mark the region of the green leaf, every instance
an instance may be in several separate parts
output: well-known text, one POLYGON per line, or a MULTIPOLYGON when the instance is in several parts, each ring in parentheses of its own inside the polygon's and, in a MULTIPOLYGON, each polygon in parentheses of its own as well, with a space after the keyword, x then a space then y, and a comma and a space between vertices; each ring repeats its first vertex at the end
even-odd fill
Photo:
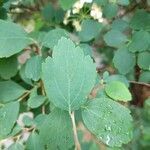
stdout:
POLYGON ((126 77, 122 75, 119 75, 115 74, 117 75, 112 75, 105 79, 105 82, 108 84, 113 81, 119 81, 125 84, 127 88, 128 86, 129 88, 129 83, 126 77))
POLYGON ((129 142, 132 138, 132 117, 131 117, 129 109, 126 108, 120 104, 107 98, 101 98, 99 99, 95 99, 89 102, 82 111, 82 115, 84 123, 89 130, 100 140, 109 146, 114 147, 119 147, 123 144, 125 144, 129 142))
POLYGON ((27 60, 25 68, 25 73, 26 77, 35 81, 38 81, 39 80, 41 76, 42 62, 42 57, 37 55, 38 56, 34 56, 27 60))
POLYGON ((17 119, 19 111, 19 102, 12 102, 1 106, 0 109, 0 139, 2 139, 6 137, 11 131, 17 119))
POLYGON ((93 0, 93 2, 100 6, 105 6, 107 4, 107 0, 93 0))
POLYGON ((122 44, 126 43, 128 39, 127 38, 123 33, 117 30, 111 29, 113 30, 108 31, 104 36, 104 40, 108 46, 116 47, 120 47, 122 44))
POLYGON ((56 29, 50 30, 45 36, 43 40, 42 45, 51 49, 53 49, 56 44, 57 46, 59 39, 60 41, 61 37, 65 37, 68 38, 69 36, 68 32, 63 29, 58 28, 56 29))
POLYGON ((135 57, 135 55, 129 52, 127 48, 125 47, 121 47, 123 48, 118 49, 115 53, 113 60, 114 65, 118 70, 121 74, 126 74, 130 72, 133 68, 135 65, 135 60, 136 62, 135 57))
POLYGON ((79 32, 79 36, 80 40, 86 42, 84 41, 89 41, 96 37, 97 36, 98 36, 102 28, 102 24, 98 23, 97 21, 90 19, 86 19, 82 21, 81 26, 81 31, 79 32))
POLYGON ((150 72, 150 52, 141 52, 143 53, 139 53, 138 56, 138 61, 137 62, 140 68, 147 70, 149 70, 150 72))
POLYGON ((86 102, 86 98, 92 89, 94 85, 96 77, 96 68, 90 56, 84 56, 83 50, 79 47, 75 47, 75 45, 70 39, 62 38, 54 48, 53 57, 54 58, 50 58, 46 59, 45 63, 43 63, 43 79, 46 92, 49 99, 49 100, 53 102, 55 106, 68 111, 79 109, 81 105, 85 103, 86 102))
POLYGON ((117 30, 121 31, 121 32, 126 30, 129 26, 127 22, 125 20, 119 19, 115 19, 112 24, 112 28, 113 30, 117 30))
POLYGON ((39 130, 40 132, 40 140, 42 141, 43 145, 46 145, 48 149, 53 150, 57 149, 62 150, 67 150, 73 146, 74 145, 73 140, 73 134, 71 120, 69 116, 69 113, 65 111, 60 110, 55 108, 47 117, 43 123, 43 124, 39 130))
POLYGON ((131 43, 129 45, 129 51, 134 52, 139 52, 147 50, 150 45, 150 34, 148 32, 141 30, 142 31, 135 32, 133 35, 131 43), (141 39, 142 36, 142 41, 141 39))
POLYGON ((109 19, 110 19, 116 16, 118 11, 118 6, 116 4, 112 3, 108 3, 104 8, 103 12, 105 17, 109 19))
POLYGON ((18 84, 10 80, 11 81, 1 81, 0 84, 0 92, 1 90, 0 95, 0 103, 4 103, 14 100, 18 99, 18 98, 26 92, 27 92, 25 89, 18 84))
POLYGON ((0 61, 0 76, 4 79, 9 79, 14 76, 15 76, 18 70, 18 64, 17 57, 15 56, 11 56, 13 57, 5 58, 1 58, 0 61))
POLYGON ((25 73, 25 65, 26 64, 22 65, 19 71, 19 74, 22 80, 26 83, 32 85, 32 80, 28 78, 27 77, 25 73))
POLYGON ((36 95, 38 96, 30 97, 28 101, 28 106, 31 108, 37 108, 43 104, 45 102, 46 98, 47 97, 40 95, 36 95))
POLYGON ((45 20, 50 22, 51 20, 51 23, 54 18, 54 14, 55 10, 52 5, 53 4, 49 3, 43 7, 41 13, 44 19, 45 20))
POLYGON ((0 47, 0 58, 4 57, 8 57, 15 54, 19 52, 25 48, 30 44, 31 44, 32 41, 31 40, 27 35, 27 34, 23 29, 23 28, 18 25, 14 23, 1 20, 0 21, 0 44, 1 42, 0 47))
POLYGON ((150 83, 150 72, 149 71, 145 71, 141 73, 139 79, 140 82, 143 82, 150 83))
POLYGON ((34 122, 32 118, 27 115, 24 115, 22 120, 24 125, 28 127, 31 126, 35 125, 34 124, 34 122))
MULTIPOLYGON (((36 129, 40 130, 40 129, 43 124, 43 122, 47 119, 47 115, 43 114, 39 114, 39 115, 35 117, 34 122, 36 126, 36 129)), ((51 111, 52 111, 52 110, 51 109, 51 111)))
POLYGON ((110 97, 115 100, 122 101, 130 101, 132 98, 131 94, 126 86, 121 82, 117 81, 114 81, 110 82, 110 83, 106 85, 105 90, 105 91, 109 97, 110 97))
POLYGON ((77 0, 59 0, 59 3, 61 7, 65 10, 66 10, 72 7, 73 5, 76 1, 77 0))
POLYGON ((117 4, 125 6, 129 5, 130 1, 128 0, 117 0, 117 4))
POLYGON ((44 147, 41 142, 39 135, 35 132, 31 133, 31 134, 28 139, 26 145, 26 149, 31 150, 44 150, 44 147))
POLYGON ((92 57, 92 47, 87 44, 80 44, 78 45, 82 48, 80 49, 83 49, 84 53, 84 55, 88 55, 92 57))
POLYGON ((9 147, 8 148, 7 150, 24 150, 25 149, 23 145, 21 143, 17 142, 13 144, 9 147))
POLYGON ((133 29, 138 30, 142 30, 140 29, 147 30, 149 31, 150 29, 150 14, 144 10, 140 9, 142 10, 137 10, 134 15, 132 19, 131 20, 130 25, 133 29))

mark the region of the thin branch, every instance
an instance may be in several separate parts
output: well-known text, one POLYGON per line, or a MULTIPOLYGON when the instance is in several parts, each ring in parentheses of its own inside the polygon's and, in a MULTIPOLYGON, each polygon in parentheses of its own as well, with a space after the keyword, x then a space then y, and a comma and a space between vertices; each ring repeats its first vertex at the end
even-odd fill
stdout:
POLYGON ((129 81, 130 83, 135 84, 141 85, 145 86, 150 87, 150 84, 142 82, 133 81, 129 81))
MULTIPOLYGON (((42 95, 46 96, 46 91, 45 93, 44 85, 42 80, 40 80, 41 91, 42 95)), ((45 105, 43 105, 42 108, 42 114, 45 114, 45 105)))
POLYGON ((26 93, 22 95, 19 99, 19 101, 21 101, 27 97, 31 92, 32 91, 27 91, 26 93))
POLYGON ((70 112, 69 114, 71 118, 73 129, 74 139, 75 145, 75 149, 77 150, 81 150, 81 148, 78 138, 76 125, 75 120, 75 116, 73 111, 72 113, 70 112))

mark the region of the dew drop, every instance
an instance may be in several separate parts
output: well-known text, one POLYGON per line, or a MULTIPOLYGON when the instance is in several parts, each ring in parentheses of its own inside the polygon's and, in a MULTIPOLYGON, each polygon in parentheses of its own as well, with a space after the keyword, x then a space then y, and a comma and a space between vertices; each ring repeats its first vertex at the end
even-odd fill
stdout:
POLYGON ((110 139, 109 135, 107 135, 106 140, 106 144, 109 145, 110 139))
POLYGON ((106 131, 111 131, 111 127, 106 125, 105 126, 106 131))

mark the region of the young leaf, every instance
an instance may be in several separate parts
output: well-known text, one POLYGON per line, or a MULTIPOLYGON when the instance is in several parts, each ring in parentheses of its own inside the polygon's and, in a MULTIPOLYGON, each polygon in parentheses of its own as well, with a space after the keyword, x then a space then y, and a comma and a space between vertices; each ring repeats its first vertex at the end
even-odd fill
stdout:
POLYGON ((123 144, 125 144, 129 142, 132 138, 132 118, 128 109, 118 103, 107 98, 98 98, 100 99, 95 99, 89 102, 87 106, 82 110, 82 114, 83 120, 87 128, 100 140, 106 144, 111 147, 119 147, 123 144))
POLYGON ((148 51, 140 53, 138 55, 138 62, 137 62, 140 68, 147 70, 149 70, 150 72, 150 52, 146 52, 148 51))
POLYGON ((112 75, 105 79, 105 82, 108 84, 113 81, 119 81, 125 84, 127 88, 128 86, 129 88, 129 83, 126 77, 122 75, 119 75, 115 74, 117 75, 112 75))
POLYGON ((134 52, 139 52, 147 50, 150 44, 150 34, 147 32, 142 30, 137 32, 136 32, 133 34, 132 41, 129 45, 129 51, 134 52), (142 41, 141 39, 142 36, 142 41))
POLYGON ((103 12, 105 17, 109 19, 110 19, 116 16, 118 11, 118 6, 114 3, 108 3, 104 8, 103 12))
POLYGON ((30 44, 31 44, 32 41, 31 40, 27 35, 27 33, 18 25, 14 23, 6 21, 0 20, 0 44, 1 42, 0 47, 0 58, 4 57, 8 57, 15 54, 19 52, 30 44))
POLYGON ((127 42, 127 38, 123 33, 118 30, 115 30, 113 29, 111 30, 104 35, 104 40, 108 46, 117 47, 119 47, 126 42, 127 42))
POLYGON ((44 150, 44 147, 41 142, 39 135, 35 132, 31 133, 31 134, 28 139, 27 141, 26 148, 26 149, 31 150, 44 150))
POLYGON ((115 53, 113 60, 114 65, 118 70, 121 74, 126 74, 130 72, 133 68, 135 65, 135 60, 136 62, 135 57, 135 55, 129 52, 127 48, 125 47, 121 47, 123 48, 118 49, 115 53))
POLYGON ((108 96, 115 100, 122 101, 130 101, 132 98, 130 93, 126 86, 121 82, 117 81, 114 81, 110 82, 110 83, 106 85, 105 89, 105 93, 106 92, 108 96))
POLYGON ((40 95, 36 95, 38 96, 30 97, 28 101, 28 106, 31 108, 37 108, 43 104, 45 102, 46 98, 47 97, 40 95))
POLYGON ((42 45, 51 49, 53 49, 56 44, 57 46, 59 39, 60 41, 61 37, 64 37, 68 38, 69 36, 69 34, 63 29, 58 28, 56 29, 50 30, 45 36, 43 40, 42 45))
POLYGON ((81 26, 82 30, 79 32, 79 36, 82 42, 83 41, 89 41, 96 37, 100 32, 102 28, 102 24, 101 24, 94 20, 90 19, 85 19, 87 20, 83 20, 81 26))
POLYGON ((18 69, 18 65, 17 58, 16 56, 11 56, 13 57, 5 58, 1 58, 0 61, 0 76, 4 79, 9 79, 14 76, 16 75, 18 69))
POLYGON ((1 103, 5 103, 10 101, 18 99, 18 98, 26 92, 27 92, 25 89, 18 84, 10 80, 11 81, 1 81, 0 84, 0 92, 1 90, 0 97, 0 101, 1 103))
POLYGON ((3 106, 0 107, 0 139, 2 139, 10 133, 17 119, 19 111, 19 102, 10 102, 12 103, 8 103, 3 106))
POLYGON ((27 61, 25 68, 25 73, 26 77, 35 81, 38 81, 40 79, 41 75, 42 61, 42 60, 41 56, 34 56, 29 59, 27 61))
POLYGON ((61 39, 55 47, 54 46, 53 58, 48 58, 44 64, 43 62, 43 79, 46 92, 49 99, 49 100, 53 102, 55 106, 68 111, 79 109, 79 108, 82 104, 86 102, 86 98, 92 89, 95 82, 96 77, 96 73, 95 66, 90 56, 84 56, 83 50, 78 47, 75 47, 75 45, 70 39, 62 38, 61 39))
POLYGON ((55 108, 47 117, 43 123, 39 130, 40 140, 41 140, 43 145, 47 146, 48 149, 53 150, 57 149, 62 150, 66 150, 70 148, 74 145, 73 140, 73 134, 71 121, 69 115, 69 113, 65 111, 60 110, 55 108))

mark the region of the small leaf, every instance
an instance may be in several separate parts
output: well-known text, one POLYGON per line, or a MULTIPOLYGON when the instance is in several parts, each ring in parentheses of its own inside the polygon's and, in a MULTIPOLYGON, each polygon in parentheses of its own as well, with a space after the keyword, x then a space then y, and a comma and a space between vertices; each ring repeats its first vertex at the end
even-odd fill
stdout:
POLYGON ((118 70, 121 74, 126 74, 130 72, 133 68, 135 65, 135 60, 136 62, 135 57, 135 55, 129 52, 127 48, 125 47, 121 47, 123 48, 118 49, 115 53, 113 60, 114 65, 118 70))
POLYGON ((43 104, 45 102, 46 98, 47 97, 40 95, 36 95, 38 96, 30 97, 28 101, 28 106, 31 108, 37 108, 43 104))
POLYGON ((42 60, 41 56, 35 56, 31 57, 31 58, 27 60, 25 68, 25 73, 26 77, 35 81, 38 81, 40 79, 41 75, 42 60))
POLYGON ((104 40, 108 46, 117 47, 119 47, 126 42, 127 42, 127 37, 121 32, 117 30, 111 29, 113 30, 111 30, 104 35, 104 40))
POLYGON ((129 142, 132 138, 132 117, 131 117, 129 109, 126 108, 120 104, 107 98, 98 98, 100 99, 95 99, 89 102, 82 111, 82 116, 84 123, 89 130, 100 140, 106 144, 111 147, 121 147, 122 144, 125 144, 129 142))
POLYGON ((60 41, 61 37, 64 37, 68 38, 69 36, 69 34, 63 29, 58 28, 56 29, 50 30, 45 36, 43 40, 42 45, 51 49, 53 49, 56 44, 57 46, 59 39, 60 41))
POLYGON ((22 120, 24 125, 27 126, 33 126, 34 124, 34 122, 32 118, 27 115, 24 115, 22 120))
POLYGON ((83 51, 83 50, 78 47, 75 47, 75 44, 70 40, 65 38, 61 38, 56 46, 54 47, 53 58, 50 58, 46 59, 45 63, 43 63, 43 79, 46 92, 49 99, 51 101, 55 104, 54 105, 62 109, 70 111, 71 110, 75 110, 80 108, 80 106, 86 102, 86 97, 88 96, 94 85, 96 77, 96 68, 90 56, 84 56, 83 51))
POLYGON ((18 99, 18 98, 26 92, 27 92, 25 89, 18 84, 10 80, 11 81, 1 81, 0 84, 0 92, 1 90, 0 95, 0 101, 1 103, 5 103, 10 101, 18 99))
POLYGON ((27 77, 25 73, 25 65, 26 64, 22 65, 19 71, 19 74, 22 80, 26 83, 30 85, 33 85, 32 80, 28 78, 27 77))
POLYGON ((133 98, 132 97, 129 91, 125 85, 126 84, 121 83, 123 82, 115 81, 114 81, 110 82, 110 83, 106 85, 105 90, 105 91, 109 97, 110 97, 115 100, 122 101, 129 101, 133 98))
POLYGON ((17 119, 19 111, 19 102, 11 102, 9 103, 8 103, 0 107, 0 139, 4 139, 11 131, 17 119))
POLYGON ((117 75, 112 75, 108 77, 108 78, 104 81, 108 84, 113 81, 119 81, 125 84, 127 88, 128 86, 129 88, 129 83, 126 77, 122 75, 119 75, 115 74, 117 75))
POLYGON ((40 134, 40 139, 43 145, 48 146, 46 147, 50 150, 60 149, 58 150, 67 150, 71 148, 74 145, 73 140, 73 134, 71 120, 68 113, 65 111, 60 110, 55 108, 47 117, 43 123, 40 129, 39 128, 40 134))
POLYGON ((116 16, 118 11, 118 6, 116 4, 112 3, 107 3, 107 5, 105 5, 103 12, 105 17, 109 19, 110 19, 116 16))
POLYGON ((15 76, 18 70, 18 66, 17 57, 15 56, 11 56, 13 57, 5 58, 0 59, 0 76, 4 79, 9 79, 14 76, 15 76))
POLYGON ((94 20, 90 19, 85 19, 87 20, 83 20, 81 24, 81 31, 79 32, 79 36, 82 42, 83 41, 89 41, 96 37, 97 36, 98 36, 102 28, 102 24, 101 24, 94 20))
POLYGON ((0 58, 4 57, 8 57, 13 55, 19 52, 25 48, 30 44, 32 43, 31 39, 28 37, 26 32, 18 25, 14 23, 6 21, 0 20, 0 44, 1 42, 0 47, 0 58))
POLYGON ((129 51, 134 52, 139 52, 147 50, 150 44, 150 34, 148 32, 141 30, 142 31, 135 32, 133 35, 131 43, 129 45, 129 51), (142 36, 142 41, 141 39, 142 36))
POLYGON ((150 52, 146 52, 148 51, 140 53, 138 55, 138 61, 137 62, 140 68, 147 70, 149 70, 150 72, 150 52))
POLYGON ((35 132, 31 133, 31 134, 28 139, 26 144, 26 148, 29 150, 44 150, 44 147, 41 142, 39 135, 35 132))
POLYGON ((125 20, 119 19, 115 19, 112 24, 112 28, 113 30, 117 30, 121 31, 121 32, 126 30, 127 29, 129 25, 128 24, 125 20))

